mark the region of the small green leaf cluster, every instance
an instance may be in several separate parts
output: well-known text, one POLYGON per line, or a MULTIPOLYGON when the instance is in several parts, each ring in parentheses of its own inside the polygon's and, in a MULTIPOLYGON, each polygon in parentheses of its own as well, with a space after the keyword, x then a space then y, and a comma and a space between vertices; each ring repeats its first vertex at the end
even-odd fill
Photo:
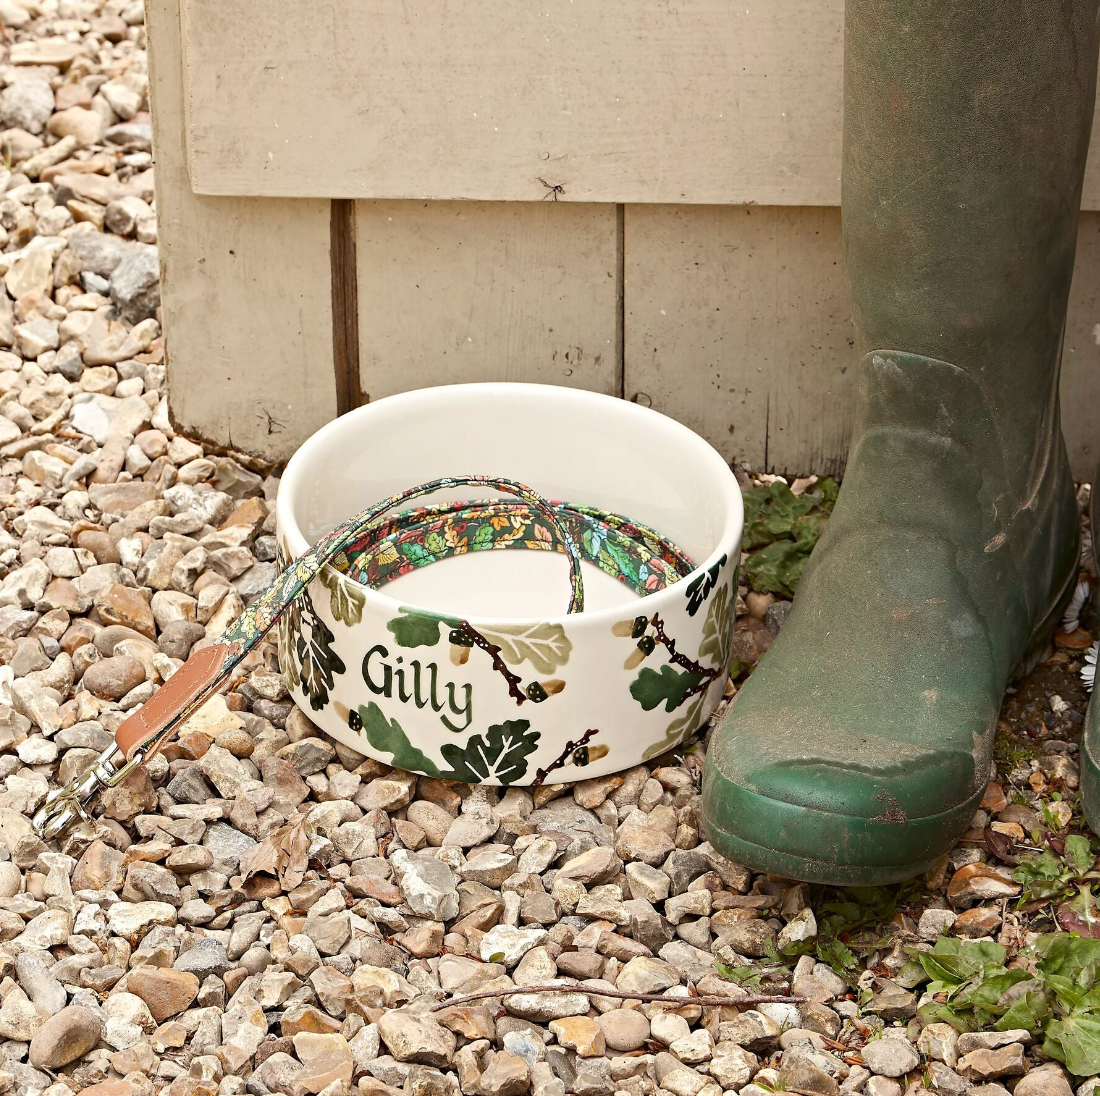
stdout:
POLYGON ((1023 887, 1019 906, 1033 909, 1048 902, 1059 902, 1056 913, 1058 921, 1065 930, 1100 939, 1100 913, 1092 893, 1092 884, 1100 878, 1100 873, 1094 870, 1095 857, 1088 837, 1073 833, 1058 844, 1064 850, 1061 856, 1048 847, 1041 852, 1021 858, 1012 872, 1012 878, 1023 887))
POLYGON ((930 951, 909 949, 910 961, 899 973, 898 982, 920 987, 930 999, 918 1009, 925 1022, 946 1022, 960 1031, 1027 1029, 1040 1042, 1044 1054, 1063 1063, 1071 1073, 1085 1077, 1100 1072, 1100 941, 1064 932, 1040 936, 1008 966, 1006 949, 991 941, 968 941, 941 936, 930 951))
POLYGON ((897 888, 875 887, 857 887, 834 892, 836 897, 815 902, 814 909, 818 924, 818 934, 814 939, 783 949, 782 956, 792 958, 804 954, 811 954, 834 970, 839 976, 845 977, 860 964, 849 946, 855 936, 864 930, 886 921, 893 915, 897 900, 897 888))
POLYGON ((748 585, 756 592, 777 594, 788 598, 793 596, 807 559, 822 533, 837 496, 838 486, 832 478, 820 480, 813 490, 796 496, 786 484, 779 482, 763 487, 751 488, 744 493, 745 521, 741 547, 748 553, 744 572, 748 585))

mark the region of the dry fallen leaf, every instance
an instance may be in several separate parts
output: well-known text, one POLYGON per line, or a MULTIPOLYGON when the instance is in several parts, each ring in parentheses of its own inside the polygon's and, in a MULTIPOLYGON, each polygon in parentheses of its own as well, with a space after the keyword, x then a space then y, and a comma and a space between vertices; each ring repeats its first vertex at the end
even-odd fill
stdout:
POLYGON ((284 891, 291 891, 302 882, 308 864, 308 852, 312 837, 312 833, 304 815, 298 815, 289 823, 266 837, 241 857, 241 877, 242 883, 255 874, 263 873, 277 877, 284 891))

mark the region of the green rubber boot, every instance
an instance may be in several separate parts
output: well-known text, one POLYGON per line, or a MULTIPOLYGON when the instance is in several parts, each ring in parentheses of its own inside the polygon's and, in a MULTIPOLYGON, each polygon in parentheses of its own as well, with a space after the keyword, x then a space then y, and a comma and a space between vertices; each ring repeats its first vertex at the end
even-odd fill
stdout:
MULTIPOLYGON (((1092 693, 1084 724, 1081 757, 1081 793, 1086 822, 1095 833, 1100 834, 1100 690, 1097 679, 1097 666, 1100 659, 1100 645, 1094 643, 1086 656, 1085 677, 1092 693)), ((1100 571, 1100 484, 1100 468, 1098 468, 1092 484, 1090 519, 1093 557, 1100 571)))
POLYGON ((789 620, 711 740, 703 789, 703 822, 712 845, 735 860, 791 878, 848 885, 884 884, 921 873, 947 851, 970 822, 988 780, 997 717, 1006 683, 1040 651, 1076 582, 1078 539, 1074 494, 1059 423, 1057 374, 1093 105, 1097 58, 1098 0, 994 0, 982 4, 939 0, 847 0, 843 201, 847 266, 862 347, 855 432, 841 497, 806 570, 789 620))

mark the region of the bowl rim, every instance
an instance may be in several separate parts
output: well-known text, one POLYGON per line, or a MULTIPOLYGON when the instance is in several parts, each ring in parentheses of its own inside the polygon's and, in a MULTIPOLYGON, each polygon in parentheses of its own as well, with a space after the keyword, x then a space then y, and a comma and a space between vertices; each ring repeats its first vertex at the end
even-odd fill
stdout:
MULTIPOLYGON (((329 421, 307 438, 297 449, 286 465, 276 499, 277 526, 296 557, 313 546, 298 527, 292 501, 306 485, 298 483, 307 454, 326 444, 329 435, 347 428, 347 419, 371 413, 374 408, 394 401, 411 402, 461 390, 491 393, 551 389, 573 399, 606 405, 609 400, 630 409, 627 413, 660 422, 716 466, 726 506, 726 518, 715 548, 695 568, 672 584, 638 599, 639 602, 661 597, 721 563, 723 557, 739 562, 744 516, 742 493, 734 472, 718 451, 703 437, 675 419, 652 408, 608 394, 578 388, 529 382, 503 382, 489 381, 430 386, 397 393, 373 400, 329 421)), ((476 625, 542 623, 602 624, 619 620, 631 605, 622 604, 596 610, 536 616, 467 615, 465 619, 476 625)), ((389 617, 396 616, 402 607, 435 615, 439 610, 357 583, 327 563, 322 571, 331 571, 340 582, 351 585, 382 611, 389 609, 389 617)))

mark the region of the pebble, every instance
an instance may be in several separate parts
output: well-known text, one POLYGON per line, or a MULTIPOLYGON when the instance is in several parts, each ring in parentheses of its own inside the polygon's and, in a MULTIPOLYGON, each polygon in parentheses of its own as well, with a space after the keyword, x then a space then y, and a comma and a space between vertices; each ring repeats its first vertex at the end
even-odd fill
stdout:
POLYGON ((80 1006, 72 1005, 62 1009, 39 1025, 30 1042, 29 1057, 31 1064, 40 1069, 58 1070, 83 1056, 99 1042, 104 1030, 104 1021, 91 1009, 80 1006))
POLYGON ((398 1062, 414 1062, 441 1067, 451 1064, 457 1044, 456 1036, 433 1018, 400 1010, 385 1012, 378 1022, 380 1039, 398 1062))
POLYGON ((613 1051, 626 1052, 638 1050, 644 1046, 650 1035, 650 1022, 641 1011, 624 1008, 616 1008, 599 1015, 598 1021, 607 1048, 613 1051))
POLYGON ((906 1039, 885 1037, 871 1040, 864 1046, 862 1053, 866 1065, 879 1077, 894 1078, 901 1077, 918 1067, 920 1058, 916 1048, 906 1039))
POLYGON ((1016 1042, 998 1049, 977 1049, 964 1054, 960 1057, 956 1068, 959 1075, 969 1082, 983 1081, 1004 1077, 1022 1076, 1027 1071, 1028 1065, 1023 1046, 1016 1042))

